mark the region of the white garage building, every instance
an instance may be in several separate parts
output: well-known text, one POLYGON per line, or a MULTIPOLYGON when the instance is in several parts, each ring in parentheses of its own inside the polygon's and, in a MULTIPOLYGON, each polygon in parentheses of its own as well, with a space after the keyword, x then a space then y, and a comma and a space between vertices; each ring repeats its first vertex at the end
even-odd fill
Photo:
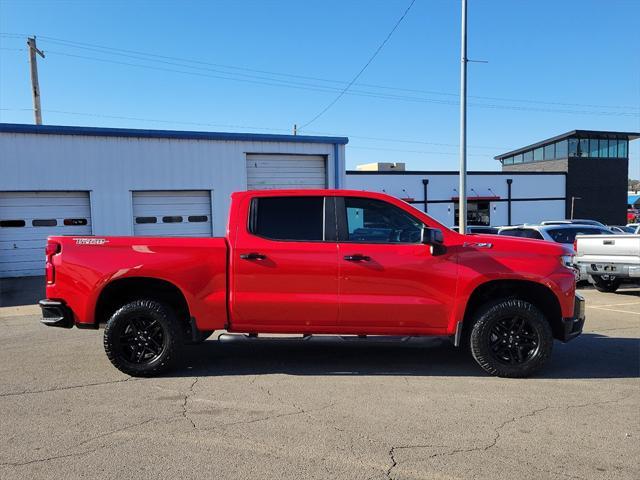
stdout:
MULTIPOLYGON (((562 172, 510 172, 477 171, 468 173, 467 186, 468 214, 468 225, 500 226, 527 223, 535 223, 545 220, 557 220, 565 218, 566 193, 566 174, 562 172)), ((403 199, 424 211, 437 220, 447 226, 452 227, 458 225, 458 197, 459 177, 456 171, 365 171, 346 171, 346 187, 352 189, 384 192, 403 199)))
POLYGON ((201 236, 224 235, 230 194, 237 190, 283 188, 344 188, 344 161, 346 138, 258 134, 168 131, 12 124, 0 124, 0 278, 43 275, 43 249, 47 235, 138 235, 201 236))

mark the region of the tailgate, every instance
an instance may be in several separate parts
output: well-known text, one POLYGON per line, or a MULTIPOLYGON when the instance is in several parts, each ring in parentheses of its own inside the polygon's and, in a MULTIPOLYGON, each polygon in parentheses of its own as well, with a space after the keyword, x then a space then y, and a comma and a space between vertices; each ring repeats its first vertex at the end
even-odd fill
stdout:
POLYGON ((577 247, 576 262, 582 262, 622 263, 629 264, 640 264, 640 235, 580 235, 576 237, 577 247))

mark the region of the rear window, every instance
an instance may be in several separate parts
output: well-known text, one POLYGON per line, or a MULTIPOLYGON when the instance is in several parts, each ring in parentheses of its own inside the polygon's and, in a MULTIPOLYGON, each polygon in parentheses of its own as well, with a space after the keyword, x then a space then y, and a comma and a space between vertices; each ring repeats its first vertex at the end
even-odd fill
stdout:
POLYGON ((279 197, 257 198, 252 201, 250 231, 257 235, 271 239, 278 240, 303 241, 323 241, 324 197, 313 196, 315 197, 279 197))
POLYGON ((577 235, 598 235, 602 234, 607 233, 602 230, 597 228, 593 228, 585 227, 579 226, 581 227, 574 227, 558 229, 549 229, 548 233, 555 242, 566 244, 573 244, 577 235))
POLYGON ((540 233, 536 230, 532 229, 514 229, 512 230, 504 230, 499 232, 499 235, 508 236, 518 237, 522 238, 539 239, 541 240, 544 239, 540 233))

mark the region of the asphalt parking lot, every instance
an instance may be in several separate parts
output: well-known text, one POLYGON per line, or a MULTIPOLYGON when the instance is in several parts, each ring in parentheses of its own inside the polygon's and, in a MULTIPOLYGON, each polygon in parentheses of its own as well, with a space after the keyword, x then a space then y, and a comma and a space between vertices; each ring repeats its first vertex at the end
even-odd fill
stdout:
POLYGON ((35 306, 0 308, 0 478, 174 478, 461 479, 640 479, 640 288, 629 287, 611 295, 584 288, 588 316, 584 335, 566 345, 556 343, 551 363, 540 377, 520 380, 487 377, 468 356, 441 340, 372 345, 348 341, 289 342, 283 341, 221 343, 212 339, 186 352, 182 361, 184 367, 162 378, 132 379, 113 368, 102 350, 102 331, 62 330, 41 326, 35 306))

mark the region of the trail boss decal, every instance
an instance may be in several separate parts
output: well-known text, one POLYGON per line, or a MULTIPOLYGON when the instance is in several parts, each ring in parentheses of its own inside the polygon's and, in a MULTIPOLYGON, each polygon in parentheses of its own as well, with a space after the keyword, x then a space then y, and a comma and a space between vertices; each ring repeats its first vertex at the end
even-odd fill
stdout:
POLYGON ((73 239, 77 245, 103 245, 110 242, 109 241, 109 240, 102 238, 75 238, 73 239))

